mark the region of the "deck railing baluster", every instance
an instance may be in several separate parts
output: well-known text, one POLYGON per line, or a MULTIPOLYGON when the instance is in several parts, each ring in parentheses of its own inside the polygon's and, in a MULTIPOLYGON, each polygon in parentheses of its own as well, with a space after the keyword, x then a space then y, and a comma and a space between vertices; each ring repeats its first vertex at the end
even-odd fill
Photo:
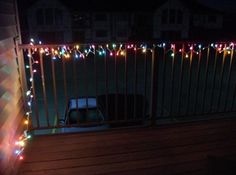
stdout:
POLYGON ((193 114, 196 115, 197 111, 196 113, 196 110, 198 99, 199 89, 200 73, 201 64, 202 58, 202 54, 201 50, 199 50, 198 57, 197 69, 196 78, 196 88, 194 98, 193 110, 193 114))
POLYGON ((57 122, 57 127, 59 124, 59 116, 58 105, 57 90, 56 82, 55 69, 55 62, 53 58, 54 58, 54 55, 52 55, 51 58, 51 66, 52 74, 53 88, 54 104, 54 109, 56 114, 57 122))
POLYGON ((39 52, 40 62, 41 79, 41 83, 43 91, 43 101, 44 105, 45 117, 47 122, 47 126, 51 125, 50 124, 49 120, 48 107, 47 98, 46 87, 45 82, 44 69, 44 65, 43 56, 41 52, 39 52))
POLYGON ((227 112, 227 107, 228 101, 227 101, 229 97, 230 83, 231 78, 232 80, 232 67, 234 56, 235 55, 234 52, 234 45, 230 46, 233 48, 231 48, 230 59, 229 70, 227 79, 226 83, 227 82, 226 94, 225 99, 224 107, 223 111, 226 112, 227 112))
MULTIPOLYGON (((223 77, 225 69, 225 63, 226 55, 227 51, 225 49, 223 52, 223 59, 221 65, 220 75, 220 79, 219 84, 220 82, 219 93, 217 103, 216 109, 218 113, 219 111, 220 113, 220 102, 222 99, 222 91, 223 81, 223 77)), ((225 47, 226 49, 226 44, 225 47)))
POLYGON ((207 85, 210 68, 209 70, 209 67, 210 52, 211 50, 210 45, 208 45, 207 52, 206 64, 205 75, 204 83, 203 88, 203 96, 202 100, 203 98, 202 104, 202 108, 201 113, 205 113, 205 108, 207 96, 206 91, 207 93, 207 85))

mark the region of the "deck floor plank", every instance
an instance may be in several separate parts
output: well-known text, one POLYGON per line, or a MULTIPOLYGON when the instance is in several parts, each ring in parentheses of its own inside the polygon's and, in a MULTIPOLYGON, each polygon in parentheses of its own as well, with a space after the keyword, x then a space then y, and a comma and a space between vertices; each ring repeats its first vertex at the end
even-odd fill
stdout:
POLYGON ((236 119, 226 119, 222 120, 215 120, 204 122, 197 122, 189 124, 182 124, 151 128, 125 129, 107 131, 103 132, 89 133, 83 133, 47 136, 36 136, 26 151, 26 157, 19 171, 19 175, 38 175, 87 174, 160 174, 168 175, 173 174, 190 174, 194 175, 201 174, 207 174, 209 162, 208 156, 231 157, 236 158, 236 119))

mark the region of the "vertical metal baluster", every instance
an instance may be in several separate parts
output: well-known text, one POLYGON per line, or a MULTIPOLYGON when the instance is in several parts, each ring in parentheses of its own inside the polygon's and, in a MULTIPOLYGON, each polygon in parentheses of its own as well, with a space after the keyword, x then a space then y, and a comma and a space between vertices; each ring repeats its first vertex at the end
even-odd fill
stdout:
POLYGON ((215 108, 219 111, 217 112, 220 112, 219 108, 220 110, 220 101, 222 98, 222 93, 223 79, 224 70, 226 69, 224 69, 225 65, 226 53, 227 52, 226 48, 226 44, 224 48, 225 48, 223 55, 223 58, 221 67, 220 78, 220 83, 219 81, 220 85, 219 92, 217 103, 217 108, 215 108))
POLYGON ((57 127, 59 124, 59 117, 58 106, 57 91, 56 80, 55 76, 56 78, 55 73, 55 64, 53 58, 54 57, 53 53, 51 58, 52 74, 53 88, 54 104, 54 109, 56 114, 57 120, 57 127))
POLYGON ((177 107, 178 111, 177 115, 180 115, 181 105, 181 101, 182 89, 183 75, 183 66, 184 56, 185 46, 183 43, 182 48, 182 53, 180 67, 180 72, 179 83, 178 94, 177 107))
POLYGON ((147 52, 145 52, 144 55, 144 96, 143 111, 143 120, 145 118, 146 114, 146 99, 147 93, 146 95, 147 87, 146 89, 147 83, 147 52))
MULTIPOLYGON (((192 67, 193 53, 193 49, 190 50, 189 65, 189 75, 188 79, 187 92, 187 97, 186 110, 185 115, 188 115, 189 111, 190 96, 191 87, 192 75, 192 67)), ((193 46, 194 45, 190 46, 193 47, 193 46)))
POLYGON ((227 112, 226 109, 227 111, 226 107, 227 109, 227 100, 229 97, 230 83, 232 76, 232 66, 234 55, 234 45, 232 45, 231 51, 230 62, 228 75, 227 80, 226 96, 225 100, 224 109, 224 110, 222 111, 227 112))
POLYGON ((171 92, 170 97, 170 106, 169 110, 170 108, 169 116, 172 117, 173 107, 173 100, 174 86, 174 80, 175 76, 174 78, 175 66, 175 53, 176 55, 175 50, 175 44, 173 50, 174 56, 172 57, 171 72, 171 79, 170 77, 171 85, 171 90, 170 94, 171 92))
POLYGON ((44 108, 45 112, 45 116, 47 123, 48 128, 50 126, 49 119, 48 109, 47 98, 46 87, 45 83, 44 68, 43 56, 41 52, 39 53, 40 59, 40 64, 41 76, 41 80, 43 91, 44 108))
POLYGON ((88 116, 88 82, 87 67, 87 57, 85 54, 84 59, 84 83, 85 81, 84 86, 85 84, 84 89, 85 87, 84 91, 86 100, 86 113, 88 116))
POLYGON ((125 46, 125 56, 124 54, 125 58, 125 100, 124 105, 125 109, 124 107, 125 113, 125 120, 127 120, 127 88, 128 80, 127 76, 128 72, 127 61, 127 53, 126 44, 125 46))
MULTIPOLYGON (((65 99, 66 110, 68 113, 68 101, 67 86, 67 82, 66 71, 65 62, 65 58, 66 57, 62 56, 62 64, 63 78, 64 93, 65 99)), ((69 125, 70 123, 70 122, 67 118, 69 125)))
POLYGON ((115 90, 116 88, 115 92, 116 90, 115 99, 115 119, 117 122, 118 118, 118 79, 117 68, 118 70, 117 66, 118 62, 117 64, 117 59, 116 50, 114 55, 115 63, 115 90))
POLYGON ((150 103, 150 114, 151 126, 155 126, 156 124, 156 113, 157 109, 156 111, 157 101, 157 85, 158 81, 157 77, 158 77, 157 73, 157 69, 158 65, 157 59, 155 59, 155 47, 153 47, 152 51, 151 49, 152 57, 151 74, 151 86, 150 103))
POLYGON ((231 105, 231 109, 230 112, 234 112, 235 99, 236 95, 236 86, 235 84, 233 95, 233 100, 231 105))
POLYGON ((217 48, 215 54, 215 59, 213 71, 213 79, 211 91, 210 102, 210 112, 213 112, 213 100, 214 98, 213 97, 215 89, 215 86, 216 82, 215 84, 216 74, 217 63, 218 57, 218 53, 217 48))
POLYGON ((236 93, 236 84, 234 85, 233 96, 233 101, 232 102, 230 111, 233 112, 234 110, 235 101, 236 93))
POLYGON ((206 64, 205 77, 203 89, 203 96, 202 109, 202 113, 204 113, 205 109, 206 98, 207 96, 206 97, 207 84, 209 73, 209 64, 210 50, 210 45, 208 45, 207 54, 206 64))
POLYGON ((76 106, 77 120, 77 124, 79 124, 79 119, 80 121, 79 116, 79 112, 78 97, 79 99, 78 94, 78 88, 77 73, 77 62, 75 58, 72 60, 73 68, 73 80, 74 88, 74 92, 76 99, 75 98, 76 102, 76 106))
POLYGON ((96 105, 96 115, 98 119, 98 111, 99 113, 98 109, 99 111, 98 106, 98 94, 97 83, 98 85, 97 78, 97 63, 96 58, 97 60, 96 55, 96 45, 94 48, 94 70, 95 84, 95 91, 96 105))
POLYGON ((196 88, 195 94, 194 97, 194 107, 193 111, 195 115, 196 113, 196 108, 198 100, 196 99, 198 99, 199 89, 200 74, 200 70, 202 58, 202 53, 200 49, 199 51, 198 61, 197 68, 196 83, 197 83, 196 88))
POLYGON ((105 68, 105 87, 106 95, 105 99, 106 107, 106 114, 108 117, 108 108, 109 110, 108 101, 108 74, 107 61, 107 57, 108 59, 106 52, 104 56, 105 68))
POLYGON ((163 64, 162 79, 162 90, 161 101, 161 105, 160 110, 161 108, 161 112, 160 116, 163 117, 164 113, 164 109, 165 97, 165 84, 166 80, 165 82, 166 78, 165 80, 166 68, 166 49, 164 46, 163 51, 163 64))
POLYGON ((31 49, 28 49, 29 60, 30 72, 30 77, 32 78, 31 81, 32 85, 33 99, 34 97, 33 102, 35 110, 35 115, 37 124, 37 128, 40 128, 39 115, 38 106, 37 97, 35 92, 35 88, 34 75, 33 71, 32 56, 31 49))
POLYGON ((136 116, 136 112, 137 102, 136 104, 137 96, 137 53, 136 46, 135 44, 134 53, 134 59, 135 63, 134 67, 135 65, 134 70, 135 68, 134 73, 134 115, 133 117, 135 120, 136 116))
POLYGON ((230 112, 234 112, 235 99, 236 95, 236 86, 235 86, 233 94, 233 100, 231 105, 231 109, 230 112))

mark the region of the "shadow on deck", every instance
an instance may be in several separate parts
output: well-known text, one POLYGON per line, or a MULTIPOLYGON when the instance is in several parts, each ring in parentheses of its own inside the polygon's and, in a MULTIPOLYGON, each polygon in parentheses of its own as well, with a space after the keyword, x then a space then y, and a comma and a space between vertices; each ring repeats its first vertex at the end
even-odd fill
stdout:
POLYGON ((217 120, 212 120, 181 124, 175 124, 152 128, 143 128, 123 129, 92 133, 84 133, 44 136, 35 136, 31 144, 29 144, 24 161, 19 170, 19 175, 45 175, 90 174, 157 174, 163 175, 172 174, 190 175, 205 174, 213 175, 224 174, 236 174, 235 168, 236 152, 236 119, 219 119, 217 120))

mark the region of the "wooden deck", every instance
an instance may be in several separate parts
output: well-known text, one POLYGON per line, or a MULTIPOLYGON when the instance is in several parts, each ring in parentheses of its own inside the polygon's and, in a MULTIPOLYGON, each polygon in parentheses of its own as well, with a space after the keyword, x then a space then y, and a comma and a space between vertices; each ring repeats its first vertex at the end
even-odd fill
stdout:
POLYGON ((110 174, 115 175, 122 174, 146 174, 165 175, 170 174, 191 175, 210 174, 214 175, 235 173, 236 143, 236 119, 219 120, 199 122, 184 124, 178 124, 153 128, 124 129, 93 133, 57 135, 47 136, 40 136, 34 137, 32 142, 28 147, 24 161, 19 170, 19 175, 49 175, 104 174, 110 174))

